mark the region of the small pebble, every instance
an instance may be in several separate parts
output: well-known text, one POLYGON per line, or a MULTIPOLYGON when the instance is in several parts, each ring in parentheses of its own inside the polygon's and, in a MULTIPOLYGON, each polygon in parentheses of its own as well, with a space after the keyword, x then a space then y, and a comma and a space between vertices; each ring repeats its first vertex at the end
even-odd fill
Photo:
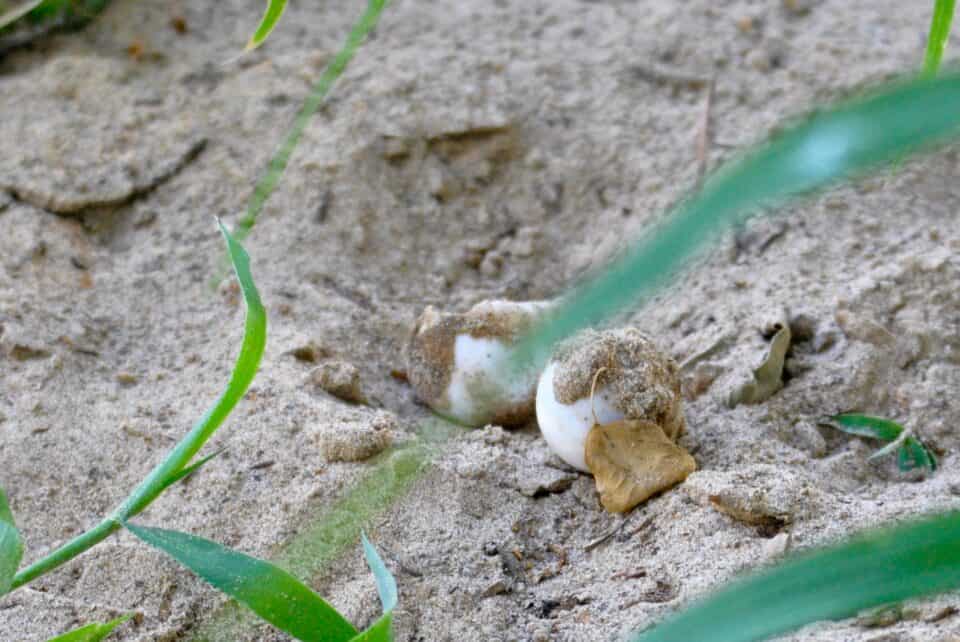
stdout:
POLYGON ((315 386, 342 400, 352 403, 363 404, 367 401, 361 387, 360 373, 357 367, 350 363, 339 361, 331 361, 320 364, 309 373, 309 381, 315 386))
POLYGON ((330 429, 319 431, 318 437, 322 454, 328 463, 339 462, 356 462, 368 459, 382 452, 392 445, 397 424, 396 418, 388 412, 378 412, 371 417, 365 418, 357 422, 343 422, 330 429))
POLYGON ((130 386, 134 385, 138 383, 139 379, 137 375, 129 372, 118 372, 115 376, 115 380, 120 384, 126 386, 130 386))

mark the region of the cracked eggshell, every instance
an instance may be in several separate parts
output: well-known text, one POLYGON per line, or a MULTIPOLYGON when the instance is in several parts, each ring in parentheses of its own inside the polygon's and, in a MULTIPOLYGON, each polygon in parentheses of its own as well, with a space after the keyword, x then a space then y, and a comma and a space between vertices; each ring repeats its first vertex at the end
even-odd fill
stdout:
POLYGON ((533 416, 536 381, 536 373, 521 373, 511 379, 505 378, 506 362, 513 343, 550 309, 549 301, 517 302, 494 300, 481 302, 463 314, 442 313, 431 306, 426 308, 417 321, 406 348, 407 376, 418 396, 438 413, 460 423, 472 426, 482 426, 489 423, 507 426, 523 424, 533 416))
POLYGON ((679 370, 674 360, 658 350, 651 340, 634 328, 600 331, 588 330, 561 345, 541 375, 536 395, 536 413, 541 432, 551 449, 568 464, 585 472, 590 472, 585 459, 585 448, 587 436, 594 424, 594 411, 598 423, 602 425, 627 419, 650 421, 660 426, 667 437, 674 441, 686 428, 682 410, 679 370), (596 388, 591 409, 590 393, 594 378, 601 369, 596 388))

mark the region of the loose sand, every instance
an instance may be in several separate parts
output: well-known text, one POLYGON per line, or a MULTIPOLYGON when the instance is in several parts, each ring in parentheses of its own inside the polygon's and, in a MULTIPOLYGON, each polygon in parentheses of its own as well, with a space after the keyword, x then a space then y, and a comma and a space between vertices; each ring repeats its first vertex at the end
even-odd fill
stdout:
MULTIPOLYGON (((253 389, 208 448, 228 448, 195 479, 172 490, 140 518, 142 523, 180 528, 258 556, 274 557, 373 465, 355 458, 413 438, 413 427, 428 416, 398 373, 407 332, 425 305, 460 312, 483 298, 540 299, 555 296, 657 222, 698 181, 697 147, 712 77, 710 168, 787 118, 920 63, 931 2, 888 0, 825 1, 396 0, 313 122, 247 244, 271 319, 267 353, 253 389), (325 393, 310 372, 326 361, 331 372, 359 373, 364 406, 325 393)), ((586 551, 588 544, 620 522, 599 507, 591 479, 556 468, 535 426, 509 432, 493 426, 456 436, 404 498, 366 527, 400 582, 396 637, 403 641, 612 640, 650 623, 751 567, 869 526, 960 504, 960 400, 960 231, 960 162, 956 147, 834 190, 724 236, 686 275, 629 319, 685 365, 687 431, 681 440, 700 468, 687 482, 638 508, 615 536, 586 551), (941 471, 923 481, 866 458, 878 446, 815 424, 821 415, 850 409, 890 416, 916 428, 941 456, 941 471), (786 386, 762 404, 728 408, 724 401, 767 353, 764 331, 786 308, 795 338, 786 386), (703 498, 723 496, 725 513, 703 498)), ((266 47, 230 65, 263 9, 262 0, 116 2, 86 29, 3 54, 0 66, 0 473, 33 560, 93 523, 120 500, 217 396, 228 374, 242 329, 242 305, 235 287, 209 288, 222 251, 213 216, 233 224, 307 90, 340 45, 365 2, 295 2, 266 47)), ((188 641, 218 613, 224 598, 167 559, 123 534, 0 602, 0 640, 35 641, 90 619, 136 612, 123 640, 188 641)), ((956 596, 908 605, 895 616, 813 625, 782 639, 868 642, 947 641, 960 633, 956 596)), ((371 621, 379 608, 372 580, 356 546, 309 581, 358 625, 371 621)), ((267 626, 243 624, 219 636, 230 641, 286 640, 267 626)))

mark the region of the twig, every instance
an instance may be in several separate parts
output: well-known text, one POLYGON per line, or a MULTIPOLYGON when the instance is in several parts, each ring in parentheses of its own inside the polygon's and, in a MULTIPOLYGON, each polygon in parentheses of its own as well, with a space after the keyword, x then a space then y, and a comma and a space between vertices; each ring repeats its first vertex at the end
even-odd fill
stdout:
POLYGON ((716 81, 716 75, 713 75, 707 85, 707 91, 704 104, 704 108, 701 117, 697 142, 697 184, 701 184, 706 173, 709 153, 712 141, 711 120, 711 113, 716 81))
POLYGON ((629 518, 623 517, 616 526, 604 534, 593 540, 584 546, 584 551, 588 552, 596 548, 608 540, 620 531, 629 518))

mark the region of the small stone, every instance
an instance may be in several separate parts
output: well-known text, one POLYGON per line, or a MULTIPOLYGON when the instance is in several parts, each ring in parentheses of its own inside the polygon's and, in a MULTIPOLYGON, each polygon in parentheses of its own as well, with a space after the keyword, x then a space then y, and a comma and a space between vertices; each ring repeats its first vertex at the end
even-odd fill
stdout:
POLYGON ((789 549, 791 542, 790 534, 785 532, 781 532, 763 543, 762 550, 762 555, 765 560, 773 560, 782 557, 789 549))
POLYGON ((360 373, 357 367, 350 363, 339 361, 330 361, 321 364, 309 373, 309 382, 334 396, 348 402, 362 404, 366 403, 366 398, 361 388, 360 373))
POLYGON ((366 460, 386 450, 393 442, 393 431, 397 423, 394 416, 386 412, 379 412, 365 421, 353 422, 346 422, 336 425, 333 429, 321 431, 318 436, 322 453, 327 463, 340 462, 354 462, 366 460))
POLYGON ((698 471, 688 477, 683 488, 693 500, 702 505, 711 507, 741 522, 770 529, 774 529, 794 521, 800 514, 809 514, 822 504, 823 496, 806 478, 785 468, 768 464, 756 464, 734 471, 698 471))
POLYGON ((480 271, 484 276, 491 277, 495 277, 500 274, 504 261, 504 257, 499 251, 493 250, 485 254, 479 267, 480 271))
POLYGON ((498 555, 499 551, 498 545, 494 542, 488 542, 483 545, 482 551, 484 555, 488 557, 493 557, 498 555))
POLYGON ((577 474, 565 474, 559 471, 552 471, 549 475, 553 479, 545 480, 541 480, 526 478, 518 479, 518 490, 524 495, 530 497, 539 497, 544 495, 563 492, 570 488, 573 483, 577 478, 577 474))
POLYGON ((551 638, 551 632, 550 628, 542 627, 534 631, 531 638, 531 642, 549 642, 551 638))
POLYGON ((785 9, 789 12, 796 15, 804 15, 810 12, 817 0, 782 0, 782 3, 785 9))
POLYGON ((848 338, 871 344, 878 347, 893 348, 896 343, 896 338, 891 332, 875 321, 865 316, 847 309, 838 309, 835 315, 835 319, 840 328, 848 338))
POLYGON ((46 358, 50 355, 49 351, 37 346, 30 345, 22 343, 17 343, 10 346, 9 351, 9 356, 16 361, 23 361, 46 358))
POLYGON ((299 361, 309 363, 317 363, 323 359, 331 356, 330 350, 326 347, 313 340, 308 340, 295 346, 286 353, 292 356, 299 361))
POLYGON ((486 588, 480 593, 480 598, 487 598, 506 593, 509 591, 509 587, 507 583, 502 580, 497 580, 486 588))
POLYGON ((749 66, 758 71, 765 72, 770 70, 772 66, 771 58, 767 52, 760 48, 750 50, 746 57, 746 62, 749 66))
POLYGON ((130 386, 134 385, 139 382, 139 377, 135 374, 128 372, 117 372, 114 379, 120 384, 126 386, 130 386))
POLYGON ((395 161, 401 160, 410 156, 412 150, 411 141, 405 138, 390 136, 385 136, 383 140, 383 146, 382 151, 383 157, 388 160, 395 161))

